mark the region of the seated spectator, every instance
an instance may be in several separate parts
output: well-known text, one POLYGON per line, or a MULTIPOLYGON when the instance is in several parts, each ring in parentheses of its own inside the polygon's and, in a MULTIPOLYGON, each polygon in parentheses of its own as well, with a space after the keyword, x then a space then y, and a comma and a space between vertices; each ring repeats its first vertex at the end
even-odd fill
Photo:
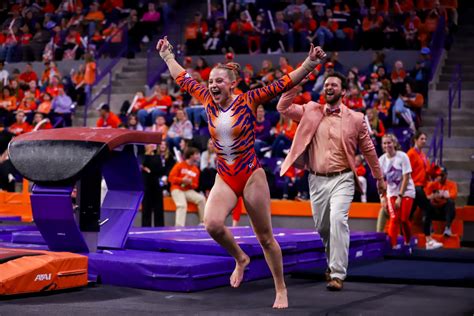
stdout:
POLYGON ((264 153, 270 149, 271 138, 272 138, 270 133, 271 129, 271 124, 269 120, 265 119, 265 110, 263 105, 258 105, 256 112, 255 133, 256 137, 255 142, 255 150, 258 157, 261 158, 263 157, 264 153))
POLYGON ((24 93, 26 94, 20 103, 17 109, 19 111, 23 111, 27 116, 35 111, 36 111, 37 107, 36 99, 30 90, 26 90, 24 93))
POLYGON ((0 156, 0 190, 6 191, 9 192, 15 192, 15 169, 12 164, 9 158, 7 149, 0 156))
POLYGON ((52 107, 51 95, 47 92, 43 94, 43 100, 39 105, 37 109, 37 112, 41 113, 48 116, 51 111, 52 107))
POLYGON ((184 155, 185 160, 176 164, 171 170, 168 178, 171 185, 171 195, 176 206, 176 213, 175 226, 185 226, 186 222, 187 204, 188 201, 194 203, 198 208, 199 223, 203 224, 204 211, 206 200, 204 196, 196 191, 199 186, 199 181, 200 171, 198 167, 200 156, 199 150, 190 146, 186 151, 184 155))
POLYGON ((4 69, 5 62, 3 61, 5 60, 0 60, 0 91, 3 91, 3 88, 8 86, 8 82, 9 74, 8 70, 4 69))
POLYGON ((118 128, 120 124, 121 126, 121 121, 119 117, 114 113, 110 111, 110 107, 109 105, 104 103, 100 106, 99 110, 100 116, 96 124, 97 127, 116 128, 118 128))
POLYGON ((418 33, 420 29, 421 25, 421 21, 419 17, 417 15, 415 10, 411 10, 409 15, 406 19, 403 25, 404 37, 406 45, 407 48, 411 49, 415 49, 419 48, 418 33))
POLYGON ((16 111, 17 107, 17 102, 16 97, 11 95, 10 89, 8 87, 4 87, 3 90, 2 96, 0 96, 0 118, 4 117, 4 121, 5 125, 9 125, 9 123, 11 123, 13 119, 13 112, 16 111))
POLYGON ((396 99, 400 93, 404 88, 404 82, 406 78, 407 75, 403 65, 403 62, 401 60, 397 60, 394 65, 394 68, 392 69, 391 78, 391 94, 392 98, 396 99))
POLYGON ((349 108, 355 111, 360 112, 364 111, 366 107, 366 105, 364 99, 360 90, 358 86, 351 86, 349 94, 344 97, 344 104, 349 108))
POLYGON ((30 124, 26 122, 26 116, 24 112, 20 111, 18 111, 15 116, 15 122, 8 127, 8 132, 13 135, 16 136, 29 132, 33 129, 32 128, 30 124))
POLYGON ((432 219, 438 219, 445 220, 446 224, 444 232, 444 236, 452 236, 451 225, 455 217, 455 202, 458 193, 457 184, 453 181, 447 179, 447 170, 443 167, 437 167, 435 170, 435 176, 434 181, 428 183, 425 188, 425 192, 430 204, 431 210, 427 214, 425 221, 426 227, 431 226, 432 219))
POLYGON ((69 127, 72 126, 72 116, 73 108, 74 104, 71 98, 65 93, 63 88, 59 87, 58 90, 58 95, 53 99, 52 104, 52 109, 54 113, 54 118, 61 119, 63 123, 61 125, 65 127, 69 127))
POLYGON ((208 197, 211 189, 213 186, 215 181, 215 177, 217 173, 217 168, 216 164, 217 160, 217 156, 214 145, 211 138, 207 143, 207 149, 201 154, 200 167, 201 172, 200 179, 200 191, 204 192, 205 196, 208 197))
POLYGON ((147 131, 161 133, 161 134, 163 138, 167 137, 168 133, 168 126, 166 125, 166 121, 164 116, 160 115, 161 116, 157 116, 154 123, 151 127, 147 127, 146 130, 147 131))
POLYGON ((207 22, 203 20, 201 12, 196 12, 194 16, 194 21, 185 26, 185 33, 184 35, 186 43, 186 50, 187 54, 192 55, 198 55, 202 53, 204 46, 203 47, 204 41, 208 33, 208 27, 207 22))
POLYGON ((130 114, 127 119, 126 128, 130 130, 138 131, 142 131, 144 130, 140 123, 139 124, 138 117, 137 118, 136 114, 130 114))
POLYGON ((53 127, 50 122, 49 118, 45 117, 46 116, 42 113, 38 112, 34 114, 33 121, 33 131, 36 131, 46 129, 52 129, 53 127))
POLYGON ((19 79, 19 84, 21 88, 25 90, 29 88, 29 84, 31 80, 36 82, 38 81, 38 77, 36 73, 33 69, 32 65, 29 61, 25 66, 25 70, 20 74, 19 79))
POLYGON ((412 88, 412 84, 408 82, 405 85, 405 92, 406 92, 404 96, 402 96, 402 99, 406 107, 407 107, 416 115, 415 124, 417 128, 421 126, 422 119, 421 118, 421 113, 424 103, 424 98, 422 94, 414 92, 412 88))
POLYGON ((413 118, 413 115, 410 109, 406 105, 404 100, 409 100, 406 96, 406 92, 404 90, 401 95, 397 98, 392 109, 392 127, 407 126, 412 130, 413 134, 416 130, 413 118), (403 118, 403 121, 399 120, 403 118))
POLYGON ((275 128, 273 129, 274 133, 275 139, 272 145, 272 157, 285 157, 285 151, 290 148, 292 142, 296 132, 297 127, 297 123, 292 121, 291 119, 285 116, 280 115, 280 119, 275 128))
POLYGON ((240 18, 231 23, 229 30, 230 33, 228 41, 233 49, 237 54, 241 53, 242 54, 249 53, 249 49, 247 40, 249 35, 253 32, 253 25, 249 22, 249 18, 246 12, 240 12, 240 18))
POLYGON ((168 142, 171 149, 179 147, 179 142, 180 144, 181 139, 191 140, 193 137, 193 127, 191 122, 187 119, 187 115, 183 109, 179 109, 176 111, 176 115, 173 122, 168 131, 168 142))
POLYGON ((202 80, 206 82, 209 80, 209 76, 211 71, 211 69, 208 64, 206 60, 202 57, 198 57, 196 61, 196 67, 194 68, 199 74, 202 80))
POLYGON ((168 93, 167 86, 155 85, 153 94, 147 98, 147 102, 139 101, 139 105, 143 105, 143 108, 138 110, 137 115, 141 125, 144 126, 148 126, 155 122, 158 116, 165 116, 169 109, 172 105, 172 100, 168 93))

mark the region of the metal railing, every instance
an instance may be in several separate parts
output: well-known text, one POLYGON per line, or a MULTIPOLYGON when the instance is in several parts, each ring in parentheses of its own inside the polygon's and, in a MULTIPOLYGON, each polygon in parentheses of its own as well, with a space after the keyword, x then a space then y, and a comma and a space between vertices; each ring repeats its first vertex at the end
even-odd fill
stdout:
POLYGON ((430 44, 431 56, 431 67, 428 81, 432 80, 434 76, 444 50, 446 34, 445 28, 446 22, 443 14, 439 19, 437 27, 432 36, 432 39, 430 44))
POLYGON ((452 109, 457 98, 457 106, 459 110, 461 107, 462 76, 461 71, 461 64, 457 64, 452 76, 449 84, 448 103, 448 137, 451 138, 452 115, 452 109))
POLYGON ((442 165, 443 159, 443 149, 444 127, 444 121, 443 117, 439 117, 437 122, 433 136, 430 145, 428 152, 428 156, 429 156, 432 162, 434 162, 439 165, 442 165))
POLYGON ((122 41, 119 47, 113 47, 111 41, 112 37, 116 34, 112 34, 109 38, 95 54, 97 62, 95 83, 86 90, 86 102, 84 110, 84 120, 83 125, 87 126, 87 118, 89 107, 103 95, 107 92, 107 103, 110 104, 112 88, 112 72, 114 68, 127 51, 128 47, 128 28, 126 24, 119 29, 122 33, 122 41), (103 84, 100 90, 92 96, 93 89, 99 85, 106 76, 108 76, 107 84, 103 84), (113 50, 116 57, 112 58, 101 58, 106 54, 111 52, 113 50))

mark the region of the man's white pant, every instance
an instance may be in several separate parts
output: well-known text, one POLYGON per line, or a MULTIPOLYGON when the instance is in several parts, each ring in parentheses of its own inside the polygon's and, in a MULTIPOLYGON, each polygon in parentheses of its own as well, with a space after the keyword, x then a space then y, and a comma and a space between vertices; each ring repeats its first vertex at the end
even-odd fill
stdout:
POLYGON ((202 194, 200 194, 194 190, 190 190, 184 191, 178 189, 174 189, 176 190, 171 191, 171 195, 174 202, 176 206, 176 211, 175 226, 185 226, 186 221, 187 207, 187 203, 188 201, 197 205, 198 210, 199 222, 201 223, 203 222, 206 199, 202 194))
POLYGON ((341 175, 330 177, 317 176, 313 174, 309 174, 309 183, 311 204, 313 217, 316 229, 319 233, 325 246, 328 263, 328 267, 331 272, 331 278, 337 278, 344 280, 347 273, 349 244, 350 240, 350 235, 348 221, 348 211, 353 198, 355 187, 355 182, 353 172, 348 172, 341 175))

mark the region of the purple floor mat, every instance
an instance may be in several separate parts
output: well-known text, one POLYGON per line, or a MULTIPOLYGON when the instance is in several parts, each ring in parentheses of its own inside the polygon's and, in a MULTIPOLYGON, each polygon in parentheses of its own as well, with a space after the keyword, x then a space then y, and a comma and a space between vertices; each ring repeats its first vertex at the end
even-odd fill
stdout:
POLYGON ((11 242, 12 240, 12 234, 15 232, 38 231, 37 230, 36 226, 32 225, 1 225, 0 228, 0 242, 11 242))
POLYGON ((21 244, 6 242, 0 242, 0 248, 15 248, 19 249, 38 250, 49 250, 49 249, 46 245, 34 244, 21 244))
MULTIPOLYGON (((102 283, 114 285, 155 290, 183 292, 191 292, 229 285, 229 279, 236 262, 230 257, 203 255, 169 253, 132 250, 104 250, 100 252, 88 254, 89 258, 89 279, 100 279, 102 283)), ((251 261, 245 273, 243 282, 269 277, 270 272, 263 258, 257 259, 251 261)), ((296 265, 288 258, 284 258, 284 269, 296 265)))
MULTIPOLYGON (((134 229, 129 233, 129 237, 126 243, 126 248, 130 249, 160 251, 228 256, 227 252, 211 238, 203 227, 188 227, 172 229, 167 228, 154 228, 134 229)), ((301 252, 309 250, 322 249, 323 245, 318 234, 310 230, 303 230, 280 228, 274 228, 274 236, 279 243, 283 253, 301 252)), ((229 229, 231 230, 236 241, 247 254, 251 257, 264 255, 259 243, 250 227, 234 227, 229 229)))

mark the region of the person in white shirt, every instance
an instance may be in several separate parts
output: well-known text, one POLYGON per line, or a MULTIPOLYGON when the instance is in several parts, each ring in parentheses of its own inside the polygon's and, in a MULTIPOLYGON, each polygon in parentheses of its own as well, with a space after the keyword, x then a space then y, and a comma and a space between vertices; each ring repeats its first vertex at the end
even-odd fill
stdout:
POLYGON ((382 138, 382 146, 384 153, 379 159, 380 164, 387 184, 387 191, 386 196, 381 197, 383 207, 388 210, 390 216, 388 232, 391 242, 392 247, 396 248, 399 229, 401 224, 403 236, 405 241, 405 245, 409 245, 411 236, 411 232, 409 220, 410 211, 415 197, 415 187, 411 175, 412 171, 410 161, 406 153, 399 150, 399 144, 395 135, 391 134, 385 134, 382 138))

